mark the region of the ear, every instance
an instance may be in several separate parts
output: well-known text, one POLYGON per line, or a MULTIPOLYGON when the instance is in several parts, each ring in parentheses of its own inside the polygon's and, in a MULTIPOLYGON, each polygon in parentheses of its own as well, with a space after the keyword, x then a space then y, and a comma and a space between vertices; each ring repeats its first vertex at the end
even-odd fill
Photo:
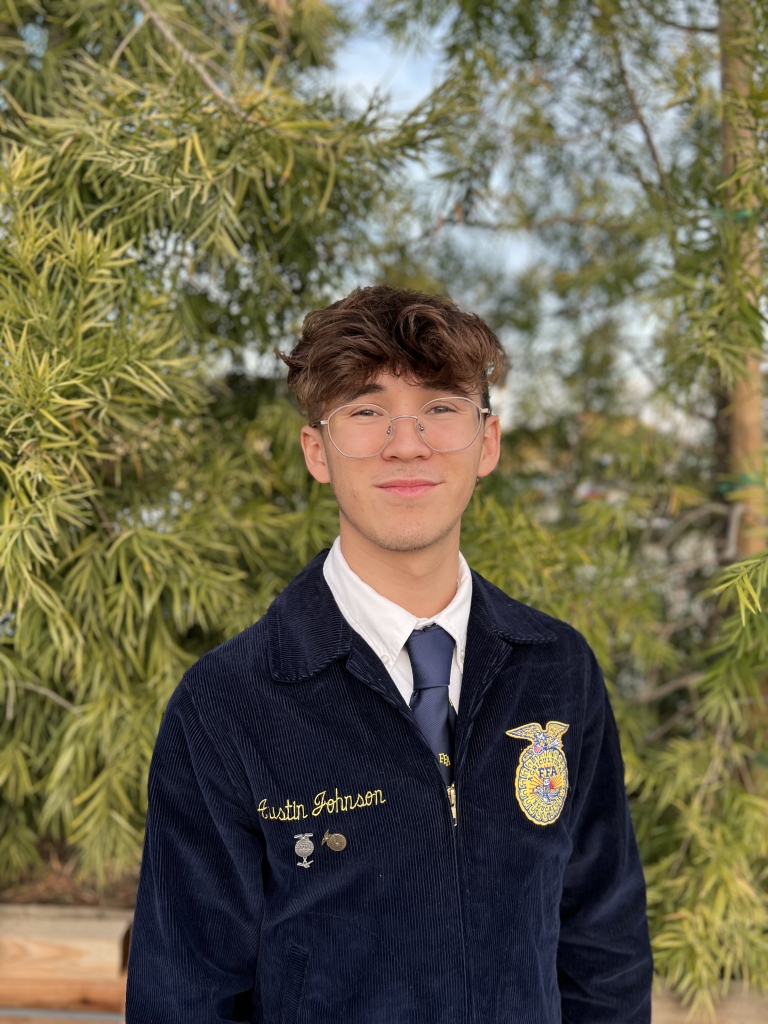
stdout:
POLYGON ((327 463, 325 449, 320 429, 306 425, 301 429, 301 443, 306 465, 309 472, 315 480, 321 483, 330 483, 330 476, 327 463))
POLYGON ((489 414, 485 421, 480 460, 477 472, 478 479, 487 476, 495 469, 500 457, 500 422, 497 416, 489 414))

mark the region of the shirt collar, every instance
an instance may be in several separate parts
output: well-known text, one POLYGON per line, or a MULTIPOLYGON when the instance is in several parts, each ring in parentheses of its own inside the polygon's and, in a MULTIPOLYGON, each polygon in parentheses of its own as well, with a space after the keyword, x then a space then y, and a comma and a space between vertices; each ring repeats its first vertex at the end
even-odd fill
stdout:
MULTIPOLYGON (((339 659, 349 656, 355 649, 354 632, 342 614, 323 575, 323 566, 328 554, 327 548, 312 560, 271 604, 265 617, 251 627, 261 646, 265 638, 269 670, 275 682, 282 683, 306 681, 339 659)), ((475 644, 485 644, 498 635, 510 644, 545 644, 558 642, 563 627, 548 616, 509 597, 478 574, 471 571, 472 601, 469 626, 475 644)))
POLYGON ((459 669, 463 668, 468 623, 472 598, 472 576, 464 557, 459 553, 457 590, 450 603, 436 615, 428 618, 419 618, 383 596, 354 573, 341 552, 340 537, 334 543, 323 565, 324 577, 343 616, 350 626, 363 637, 385 665, 392 666, 414 629, 421 629, 432 623, 438 624, 452 636, 456 644, 456 656, 459 669))

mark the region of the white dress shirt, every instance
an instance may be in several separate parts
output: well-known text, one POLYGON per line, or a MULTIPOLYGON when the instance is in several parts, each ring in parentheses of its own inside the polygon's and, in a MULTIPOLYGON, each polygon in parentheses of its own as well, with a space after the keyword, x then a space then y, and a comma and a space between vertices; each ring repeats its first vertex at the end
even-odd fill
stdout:
POLYGON ((455 596, 443 610, 430 618, 419 618, 381 595, 352 571, 341 552, 340 538, 336 538, 323 567, 324 577, 342 614, 353 630, 360 634, 381 660, 408 705, 413 691, 413 673, 405 644, 413 630, 423 628, 435 622, 453 637, 455 644, 451 668, 449 695, 454 708, 458 711, 472 592, 471 574, 466 559, 459 553, 457 588, 455 596))

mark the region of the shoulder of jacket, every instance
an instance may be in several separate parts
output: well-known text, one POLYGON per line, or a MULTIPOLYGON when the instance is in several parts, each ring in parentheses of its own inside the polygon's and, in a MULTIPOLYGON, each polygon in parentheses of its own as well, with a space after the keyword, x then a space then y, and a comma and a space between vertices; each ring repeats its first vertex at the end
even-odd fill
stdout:
POLYGON ((204 654, 185 673, 177 690, 188 693, 197 706, 213 702, 227 704, 239 700, 245 688, 250 692, 269 679, 269 668, 267 656, 267 635, 266 618, 262 618, 248 628, 204 654))
POLYGON ((523 634, 527 631, 531 639, 539 642, 562 645, 572 654, 581 654, 585 659, 594 660, 593 652, 583 635, 572 625, 537 608, 512 597, 478 574, 473 573, 491 607, 494 619, 502 631, 507 631, 512 639, 515 634, 523 634))

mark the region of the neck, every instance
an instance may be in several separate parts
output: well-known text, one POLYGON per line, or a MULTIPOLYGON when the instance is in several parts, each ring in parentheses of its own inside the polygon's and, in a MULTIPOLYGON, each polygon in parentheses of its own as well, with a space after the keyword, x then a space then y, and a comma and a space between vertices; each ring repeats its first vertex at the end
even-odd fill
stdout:
POLYGON ((456 594, 460 535, 460 524, 446 536, 423 550, 401 552, 384 549, 364 537, 342 517, 340 524, 341 551, 351 570, 379 594, 418 617, 425 618, 435 615, 447 606, 456 594))

